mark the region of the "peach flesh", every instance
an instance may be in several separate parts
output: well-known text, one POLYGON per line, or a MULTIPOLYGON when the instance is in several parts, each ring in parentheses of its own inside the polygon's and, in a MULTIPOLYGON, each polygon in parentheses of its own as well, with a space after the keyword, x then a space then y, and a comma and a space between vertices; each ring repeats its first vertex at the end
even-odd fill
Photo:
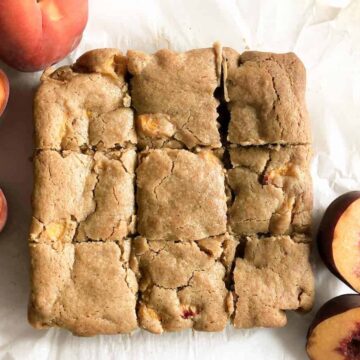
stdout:
MULTIPOLYGON (((309 334, 307 346, 307 352, 311 360, 321 360, 325 359, 330 360, 354 360, 349 356, 357 353, 356 342, 352 343, 352 336, 358 332, 358 325, 353 321, 357 318, 359 320, 360 312, 358 308, 356 312, 350 310, 346 313, 342 313, 332 316, 318 324, 309 334)), ((359 359, 355 357, 354 359, 359 359)))
POLYGON ((318 242, 319 252, 323 260, 331 272, 356 291, 360 292, 360 196, 360 192, 355 191, 344 194, 331 203, 324 215, 320 225, 318 236, 318 242))
POLYGON ((351 333, 349 337, 346 338, 341 341, 339 347, 335 350, 338 351, 341 355, 345 356, 345 360, 355 360, 360 359, 360 323, 356 323, 356 330, 351 333))
POLYGON ((315 360, 351 360, 360 359, 360 296, 356 294, 348 294, 336 297, 328 301, 318 311, 308 331, 306 349, 310 359, 315 360))
POLYGON ((360 267, 360 253, 359 242, 360 238, 359 234, 360 232, 360 200, 356 200, 350 205, 340 218, 334 230, 334 237, 332 246, 333 248, 333 257, 335 266, 338 271, 355 290, 360 290, 359 265, 360 267))

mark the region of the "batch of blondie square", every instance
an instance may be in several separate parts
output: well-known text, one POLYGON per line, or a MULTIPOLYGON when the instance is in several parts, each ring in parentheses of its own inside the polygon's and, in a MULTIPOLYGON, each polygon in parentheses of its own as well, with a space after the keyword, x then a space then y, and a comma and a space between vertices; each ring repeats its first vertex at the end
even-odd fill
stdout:
POLYGON ((229 323, 236 328, 277 327, 286 325, 286 310, 308 311, 314 301, 314 280, 310 261, 311 239, 312 192, 309 164, 311 159, 311 138, 305 100, 306 75, 304 66, 294 53, 280 54, 251 51, 239 52, 216 44, 212 48, 196 49, 180 53, 165 49, 152 54, 129 50, 125 56, 116 49, 98 49, 87 52, 71 66, 46 69, 34 101, 35 142, 34 163, 33 215, 29 241, 31 260, 31 290, 29 306, 29 322, 36 328, 58 326, 82 336, 127 333, 142 328, 154 333, 192 329, 202 331, 222 331, 229 323))

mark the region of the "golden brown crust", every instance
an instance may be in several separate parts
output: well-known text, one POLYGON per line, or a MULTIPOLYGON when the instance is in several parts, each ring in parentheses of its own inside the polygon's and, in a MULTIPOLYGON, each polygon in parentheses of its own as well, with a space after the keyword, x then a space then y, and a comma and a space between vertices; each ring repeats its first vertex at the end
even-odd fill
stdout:
POLYGON ((296 55, 292 53, 283 54, 249 51, 239 54, 233 49, 225 48, 224 53, 227 76, 225 84, 227 96, 229 101, 228 105, 231 115, 228 136, 228 140, 232 143, 244 145, 273 144, 306 144, 311 142, 309 121, 305 103, 305 83, 306 75, 304 66, 296 55))
POLYGON ((99 73, 103 75, 111 76, 115 79, 125 84, 126 66, 126 57, 121 54, 118 49, 110 48, 106 48, 104 49, 97 49, 91 50, 87 52, 80 56, 72 67, 75 71, 79 72, 94 73, 99 73))
POLYGON ((150 55, 136 51, 128 51, 128 69, 132 76, 131 81, 132 103, 138 115, 146 116, 149 121, 154 125, 156 121, 151 120, 161 117, 163 119, 161 123, 157 122, 152 132, 145 131, 137 119, 138 125, 139 144, 143 147, 149 146, 153 148, 166 147, 174 148, 185 147, 190 149, 198 146, 221 147, 217 121, 218 114, 217 110, 218 102, 214 95, 214 91, 219 85, 220 78, 217 69, 217 56, 214 48, 193 50, 183 53, 178 53, 164 49, 150 55), (171 132, 165 130, 171 128, 171 132))
POLYGON ((247 239, 244 258, 237 258, 234 273, 234 287, 235 311, 233 322, 234 326, 238 328, 265 327, 278 327, 286 325, 286 319, 285 310, 294 310, 301 309, 306 311, 311 309, 314 298, 314 280, 309 260, 310 244, 294 242, 289 236, 281 236, 277 237, 261 238, 253 237, 247 239))

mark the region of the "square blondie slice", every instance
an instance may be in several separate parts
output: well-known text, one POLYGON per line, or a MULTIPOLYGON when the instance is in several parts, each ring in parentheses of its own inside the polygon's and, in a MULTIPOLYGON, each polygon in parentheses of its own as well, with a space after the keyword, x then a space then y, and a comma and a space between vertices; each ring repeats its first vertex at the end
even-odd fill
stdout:
POLYGON ((200 240, 199 242, 191 241, 180 242, 176 241, 150 241, 140 237, 135 239, 133 249, 134 255, 132 265, 139 281, 140 296, 139 294, 138 316, 139 326, 153 333, 161 333, 167 331, 177 331, 189 328, 204 331, 220 331, 224 329, 233 310, 232 294, 228 291, 224 280, 228 273, 233 260, 237 243, 234 239, 227 235, 200 240))
POLYGON ((87 155, 75 152, 65 151, 61 153, 49 150, 39 151, 34 160, 34 188, 32 201, 33 205, 33 218, 29 241, 39 243, 46 243, 56 246, 74 241, 99 240, 120 240, 126 237, 134 231, 135 215, 134 174, 136 155, 134 150, 117 151, 106 153, 98 152, 93 155, 87 155))
POLYGON ((69 243, 64 244, 61 248, 55 249, 49 244, 30 244, 32 287, 29 308, 29 321, 35 328, 45 328, 51 326, 57 326, 65 328, 77 335, 88 336, 99 334, 105 334, 128 333, 137 328, 136 308, 137 290, 137 283, 135 275, 129 268, 128 263, 130 252, 130 240, 119 242, 98 242, 73 244, 69 243))
POLYGON ((228 171, 228 183, 233 195, 233 200, 228 212, 229 218, 228 225, 232 233, 240 235, 246 235, 260 233, 283 234, 290 234, 294 232, 311 233, 312 197, 312 186, 309 165, 311 154, 311 148, 307 145, 296 145, 284 147, 280 146, 274 147, 234 147, 229 149, 231 161, 233 168, 228 171))
POLYGON ((228 139, 231 143, 243 145, 274 144, 303 144, 311 142, 308 115, 305 103, 305 92, 306 74, 304 66, 297 56, 293 53, 279 54, 251 51, 247 51, 241 54, 230 48, 225 48, 223 52, 225 60, 224 66, 225 80, 225 96, 228 102, 228 108, 230 112, 230 120, 228 132, 228 139))
POLYGON ((128 51, 128 70, 132 76, 130 81, 131 89, 132 103, 137 113, 136 122, 140 146, 153 148, 168 147, 174 148, 184 147, 189 149, 199 146, 217 147, 221 146, 217 120, 218 115, 217 110, 219 103, 213 94, 220 83, 221 61, 221 55, 216 47, 206 49, 197 49, 181 53, 163 49, 151 55, 137 51, 128 51))
POLYGON ((72 150, 78 151, 90 148, 99 150, 130 147, 136 144, 133 110, 129 108, 130 104, 130 97, 128 93, 128 86, 125 80, 126 68, 126 59, 115 49, 101 49, 88 52, 81 56, 73 66, 62 67, 53 72, 53 69, 46 71, 42 77, 41 82, 34 101, 34 112, 36 141, 35 142, 36 149, 72 150))
POLYGON ((149 240, 197 240, 226 233, 227 211, 224 177, 224 169, 219 158, 210 151, 202 151, 196 154, 186 150, 162 149, 141 152, 138 167, 136 171, 137 177, 137 203, 138 207, 137 220, 137 226, 138 232, 149 240))
POLYGON ((300 309, 306 311, 310 310, 313 304, 314 296, 314 279, 309 259, 310 251, 309 239, 301 236, 291 238, 287 236, 261 238, 255 237, 248 238, 246 243, 244 257, 236 259, 234 273, 234 291, 235 311, 233 319, 234 326, 238 328, 265 327, 278 327, 285 326, 287 321, 285 310, 295 310, 300 309))

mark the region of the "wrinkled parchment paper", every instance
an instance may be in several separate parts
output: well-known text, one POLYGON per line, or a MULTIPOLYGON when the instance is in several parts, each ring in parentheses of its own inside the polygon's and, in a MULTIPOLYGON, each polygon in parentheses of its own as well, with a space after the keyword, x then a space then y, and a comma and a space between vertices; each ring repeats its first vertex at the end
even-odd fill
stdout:
MULTIPOLYGON (((241 51, 248 48, 278 52, 295 51, 304 62, 308 72, 307 85, 307 100, 312 122, 314 149, 312 168, 315 200, 314 217, 314 231, 325 208, 334 197, 349 190, 360 189, 360 1, 336 0, 309 1, 267 0, 133 0, 129 1, 111 0, 90 0, 90 19, 81 44, 63 63, 69 63, 86 50, 98 47, 119 47, 124 53, 128 49, 137 49, 151 52, 164 47, 179 50, 211 46, 215 40, 241 51)), ((40 75, 19 73, 1 64, 11 78, 11 95, 7 112, 0 122, 0 185, 4 190, 9 201, 10 215, 6 229, 0 236, 0 359, 132 359, 137 360, 166 359, 214 359, 275 360, 306 359, 304 348, 306 331, 315 312, 305 315, 288 313, 288 327, 281 329, 234 330, 230 325, 223 333, 194 333, 190 331, 158 336, 141 331, 125 336, 100 336, 92 338, 76 338, 66 331, 57 329, 37 331, 28 326, 26 316, 29 287, 27 236, 31 211, 30 200, 32 185, 32 97, 40 75)), ((316 272, 317 288, 315 311, 325 301, 338 294, 352 292, 326 270, 314 250, 314 267, 316 272)))

